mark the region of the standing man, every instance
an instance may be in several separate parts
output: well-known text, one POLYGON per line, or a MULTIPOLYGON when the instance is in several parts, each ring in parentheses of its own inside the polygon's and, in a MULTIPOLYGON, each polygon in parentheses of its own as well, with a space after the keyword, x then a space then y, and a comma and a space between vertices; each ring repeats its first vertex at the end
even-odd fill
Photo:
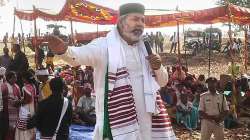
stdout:
POLYGON ((227 114, 229 110, 226 99, 223 95, 218 93, 216 89, 217 85, 217 79, 212 77, 211 77, 207 79, 208 87, 208 92, 204 93, 201 96, 200 94, 199 112, 201 119, 201 140, 210 140, 211 135, 214 134, 215 138, 215 140, 223 140, 224 138, 224 119, 227 114))
POLYGON ((156 53, 159 53, 159 32, 156 32, 155 41, 155 47, 156 53))
POLYGON ((113 30, 109 32, 105 38, 98 38, 86 46, 78 47, 67 47, 59 38, 52 36, 48 37, 50 49, 57 54, 63 54, 61 58, 74 65, 86 65, 94 67, 94 84, 96 95, 96 102, 95 106, 96 110, 96 123, 93 140, 109 139, 120 140, 175 140, 176 138, 169 117, 159 94, 158 90, 166 84, 168 79, 168 75, 165 68, 162 66, 160 57, 157 55, 148 53, 142 40, 142 36, 145 22, 144 11, 144 6, 137 3, 129 3, 122 5, 119 9, 119 16, 117 25, 113 30))
POLYGON ((175 54, 176 52, 177 41, 176 36, 176 32, 173 33, 175 34, 171 37, 170 41, 172 41, 171 46, 170 53, 172 53, 173 49, 175 54))
POLYGON ((40 81, 38 82, 41 82, 39 86, 39 96, 38 100, 40 101, 48 98, 52 93, 49 83, 50 82, 49 75, 50 75, 48 69, 38 69, 40 70, 36 70, 35 76, 36 75, 38 80, 40 81))
POLYGON ((158 36, 159 40, 159 46, 160 52, 163 52, 164 38, 161 32, 160 31, 158 36))
POLYGON ((37 129, 40 133, 41 134, 40 139, 47 140, 52 140, 52 136, 56 136, 56 140, 68 140, 69 138, 69 128, 71 124, 72 118, 72 106, 71 102, 67 99, 63 97, 63 87, 64 83, 62 79, 60 78, 52 78, 49 84, 50 86, 52 91, 52 95, 38 104, 37 110, 34 116, 28 121, 28 126, 26 126, 30 129, 36 127, 37 129), (60 120, 61 116, 62 118, 60 123, 60 120))
POLYGON ((9 50, 8 47, 4 47, 3 49, 3 53, 5 53, 0 57, 1 67, 4 67, 6 70, 8 68, 12 60, 12 59, 9 54, 9 50))
POLYGON ((155 37, 152 31, 150 35, 149 34, 151 48, 154 48, 155 42, 155 37))
POLYGON ((19 44, 13 44, 11 50, 15 55, 14 54, 14 58, 11 62, 8 68, 8 71, 14 71, 17 75, 17 83, 20 88, 22 88, 23 85, 21 77, 21 73, 22 73, 28 70, 29 66, 28 60, 25 54, 22 52, 19 44))

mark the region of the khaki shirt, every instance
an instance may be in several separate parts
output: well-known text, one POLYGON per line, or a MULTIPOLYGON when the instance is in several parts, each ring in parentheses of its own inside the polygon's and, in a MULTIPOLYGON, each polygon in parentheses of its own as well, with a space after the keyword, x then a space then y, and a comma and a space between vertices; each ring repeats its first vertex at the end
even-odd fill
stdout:
POLYGON ((202 94, 201 93, 199 107, 199 111, 202 111, 208 114, 209 115, 218 115, 222 112, 224 111, 228 111, 229 109, 226 99, 226 97, 221 94, 220 95, 217 91, 217 94, 213 95, 208 92, 210 91, 206 92, 202 94))

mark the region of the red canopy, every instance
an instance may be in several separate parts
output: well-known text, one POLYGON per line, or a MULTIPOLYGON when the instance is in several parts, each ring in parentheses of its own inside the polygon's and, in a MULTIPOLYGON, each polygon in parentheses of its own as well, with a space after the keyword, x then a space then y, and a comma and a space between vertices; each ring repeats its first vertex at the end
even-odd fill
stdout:
POLYGON ((67 0, 64 6, 61 11, 57 14, 50 14, 42 11, 38 9, 34 8, 33 12, 27 12, 19 10, 15 10, 15 15, 21 19, 26 20, 33 20, 37 18, 40 18, 46 20, 60 21, 65 20, 63 21, 68 21, 72 20, 72 21, 88 23, 99 24, 103 25, 106 24, 115 24, 117 19, 117 11, 113 10, 109 8, 94 4, 85 0, 67 0))
MULTIPOLYGON (((208 24, 222 22, 229 22, 229 12, 232 16, 233 23, 242 25, 250 23, 250 9, 245 8, 237 6, 230 4, 231 5, 218 7, 202 10, 193 11, 185 12, 180 12, 172 14, 154 15, 146 15, 146 27, 158 27, 175 26, 179 21, 179 24, 195 24, 193 23, 208 24)), ((68 21, 70 20, 79 22, 99 24, 103 25, 104 24, 115 24, 118 16, 118 12, 112 9, 105 7, 89 2, 85 0, 68 0, 64 6, 61 11, 57 14, 50 14, 34 8, 34 11, 30 13, 18 10, 15 10, 15 15, 21 19, 28 20, 33 20, 39 17, 45 20, 57 20, 55 21, 63 20, 68 21)))
POLYGON ((229 21, 229 13, 231 13, 232 22, 236 24, 242 25, 249 24, 250 22, 250 9, 245 8, 230 4, 229 6, 223 6, 202 10, 193 11, 187 12, 183 12, 171 14, 146 16, 146 25, 149 27, 157 27, 174 26, 177 24, 177 20, 180 24, 208 24, 217 23, 221 22, 224 23, 229 21))

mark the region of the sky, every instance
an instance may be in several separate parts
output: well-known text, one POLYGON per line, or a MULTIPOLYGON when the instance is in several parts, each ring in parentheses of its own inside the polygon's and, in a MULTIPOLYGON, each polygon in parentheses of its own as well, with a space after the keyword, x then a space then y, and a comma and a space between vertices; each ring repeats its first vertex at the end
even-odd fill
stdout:
MULTIPOLYGON (((211 8, 216 6, 216 0, 88 0, 91 2, 107 7, 117 10, 121 4, 132 2, 138 2, 144 4, 146 9, 161 9, 174 10, 178 6, 180 10, 197 10, 211 8)), ((4 6, 0 8, 0 38, 6 33, 4 32, 9 32, 11 35, 13 31, 13 15, 14 7, 18 7, 16 8, 19 9, 31 10, 33 5, 37 8, 39 8, 52 11, 54 13, 58 13, 64 5, 66 0, 11 0, 4 6)), ((41 33, 45 33, 47 31, 46 24, 54 24, 63 25, 67 27, 66 29, 62 29, 62 33, 70 33, 70 22, 49 22, 41 20, 37 20, 37 27, 40 29, 41 33)), ((24 33, 33 33, 33 22, 20 20, 16 18, 15 33, 21 32, 21 24, 24 33)), ((77 30, 77 32, 93 32, 97 30, 97 25, 91 25, 82 23, 78 23, 74 22, 73 25, 74 30, 77 30)), ((167 34, 176 30, 176 27, 172 27, 170 28, 169 27, 165 28, 146 29, 147 32, 152 32, 161 31, 167 34)), ((188 25, 184 27, 186 28, 199 29, 203 29, 211 25, 188 25)), ((113 26, 98 26, 98 30, 110 30, 113 26)))

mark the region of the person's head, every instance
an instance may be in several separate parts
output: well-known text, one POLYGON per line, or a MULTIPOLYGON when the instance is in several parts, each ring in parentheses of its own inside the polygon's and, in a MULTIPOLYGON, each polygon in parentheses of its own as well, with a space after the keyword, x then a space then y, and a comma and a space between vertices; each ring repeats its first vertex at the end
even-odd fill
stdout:
POLYGON ((208 91, 209 89, 210 93, 215 94, 216 93, 216 89, 218 85, 217 80, 217 79, 213 77, 209 77, 206 81, 206 82, 208 85, 208 91))
POLYGON ((36 74, 37 78, 40 82, 44 83, 49 79, 49 75, 50 75, 47 69, 38 69, 40 70, 36 70, 36 74))
POLYGON ((64 84, 63 80, 59 77, 56 77, 56 78, 51 79, 49 83, 50 87, 51 90, 53 95, 61 95, 62 97, 63 92, 63 88, 64 84))
POLYGON ((173 74, 176 70, 176 67, 174 66, 172 66, 172 72, 173 74))
POLYGON ((193 84, 194 80, 195 79, 191 76, 189 75, 185 78, 185 82, 190 83, 188 84, 193 84))
POLYGON ((12 85, 16 83, 17 80, 16 73, 12 71, 8 71, 10 72, 7 72, 5 76, 8 83, 12 85))
POLYGON ((205 75, 201 74, 203 75, 199 75, 198 78, 199 81, 205 81, 205 75))
POLYGON ((4 55, 9 55, 9 51, 8 47, 4 47, 3 50, 4 55))
POLYGON ((122 38, 130 45, 132 45, 138 42, 139 42, 140 39, 143 33, 145 24, 144 9, 145 9, 143 5, 136 3, 129 3, 127 4, 121 5, 119 9, 119 17, 117 25, 118 27, 119 32, 122 38))
POLYGON ((204 91, 204 86, 202 84, 198 84, 196 87, 196 88, 195 92, 199 94, 202 94, 204 91))
POLYGON ((183 68, 179 65, 176 65, 176 69, 179 73, 182 69, 183 68))
POLYGON ((89 83, 85 83, 84 86, 84 92, 86 96, 87 97, 91 97, 92 89, 91 84, 89 83))
POLYGON ((188 72, 188 68, 184 66, 181 67, 184 72, 187 73, 188 72))
POLYGON ((183 83, 180 83, 176 84, 176 89, 180 92, 182 92, 185 88, 185 87, 183 83))
POLYGON ((31 84, 36 84, 34 83, 35 81, 34 76, 30 71, 27 71, 23 72, 21 76, 22 76, 22 80, 24 83, 31 84))
POLYGON ((11 50, 13 53, 16 53, 21 51, 20 46, 19 44, 13 44, 11 50))
POLYGON ((34 76, 36 74, 34 70, 31 68, 27 70, 34 76))
POLYGON ((180 99, 183 104, 186 104, 188 100, 188 94, 187 93, 184 93, 180 94, 180 99))

